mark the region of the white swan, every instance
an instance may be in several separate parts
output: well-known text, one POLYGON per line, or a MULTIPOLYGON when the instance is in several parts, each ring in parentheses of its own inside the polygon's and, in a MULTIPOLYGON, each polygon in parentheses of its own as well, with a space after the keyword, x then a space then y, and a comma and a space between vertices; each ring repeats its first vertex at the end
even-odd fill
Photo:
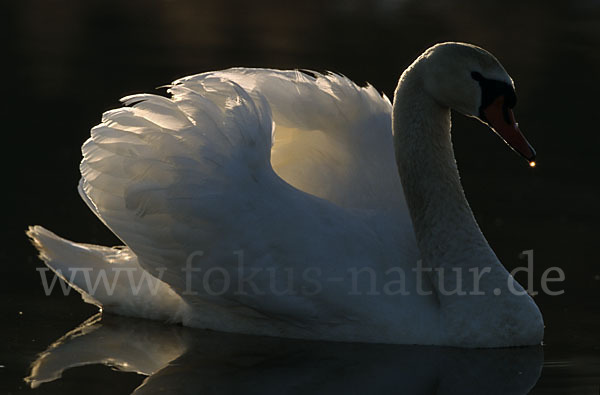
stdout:
POLYGON ((86 301, 99 305, 108 312, 181 322, 190 326, 233 332, 313 339, 485 347, 498 347, 539 344, 543 336, 543 321, 537 306, 503 267, 480 232, 461 187, 450 140, 450 108, 489 123, 510 146, 532 162, 535 154, 518 129, 511 110, 515 103, 514 83, 497 60, 485 50, 468 44, 444 42, 427 50, 402 74, 394 98, 394 107, 371 86, 361 88, 340 75, 240 68, 189 76, 170 85, 171 98, 145 94, 123 98, 126 107, 106 112, 83 147, 79 193, 96 215, 128 246, 117 249, 69 242, 36 225, 28 231, 45 263, 79 290, 86 301))

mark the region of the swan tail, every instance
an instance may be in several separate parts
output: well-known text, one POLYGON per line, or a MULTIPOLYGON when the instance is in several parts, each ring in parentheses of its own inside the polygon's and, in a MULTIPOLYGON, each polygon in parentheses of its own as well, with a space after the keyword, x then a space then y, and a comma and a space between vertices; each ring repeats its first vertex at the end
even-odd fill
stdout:
POLYGON ((40 226, 31 226, 26 233, 39 252, 39 257, 51 271, 80 294, 85 302, 99 306, 105 311, 118 314, 170 321, 180 321, 185 305, 179 296, 165 283, 142 269, 137 262, 137 258, 128 247, 108 247, 75 243, 62 238, 40 226))

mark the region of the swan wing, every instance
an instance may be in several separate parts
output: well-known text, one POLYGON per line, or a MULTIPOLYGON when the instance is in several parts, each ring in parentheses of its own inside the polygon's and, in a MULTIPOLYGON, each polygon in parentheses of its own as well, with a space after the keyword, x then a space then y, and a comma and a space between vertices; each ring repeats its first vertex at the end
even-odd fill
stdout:
MULTIPOLYGON (((140 266, 170 285, 175 291, 203 312, 202 323, 191 324, 216 329, 247 332, 238 315, 261 317, 272 327, 272 315, 309 318, 334 322, 350 319, 359 308, 347 305, 349 280, 322 287, 315 277, 339 280, 348 276, 348 266, 392 265, 400 259, 389 247, 386 237, 401 247, 402 241, 392 226, 407 229, 405 254, 414 254, 414 240, 409 226, 394 218, 391 228, 375 219, 371 210, 358 211, 300 190, 278 176, 271 165, 272 137, 277 124, 270 109, 283 103, 274 97, 269 98, 222 75, 208 73, 175 82, 170 88, 171 98, 147 94, 129 96, 122 99, 126 106, 105 113, 100 124, 92 129, 91 136, 82 147, 80 194, 97 216, 137 255, 140 266), (320 293, 320 297, 308 297, 298 289, 313 285, 308 294, 320 293), (267 290, 278 297, 264 297, 261 290, 267 290), (240 272, 249 264, 251 275, 240 272), (236 313, 228 320, 234 308, 236 313)), ((361 180, 351 183, 351 173, 340 178, 337 185, 347 193, 358 192, 361 180)), ((314 167, 301 161, 311 172, 326 171, 329 162, 324 161, 314 167)), ((288 133, 300 133, 318 126, 307 122, 288 133)), ((339 168, 321 179, 343 174, 339 168)), ((359 149, 341 142, 343 149, 359 149)))

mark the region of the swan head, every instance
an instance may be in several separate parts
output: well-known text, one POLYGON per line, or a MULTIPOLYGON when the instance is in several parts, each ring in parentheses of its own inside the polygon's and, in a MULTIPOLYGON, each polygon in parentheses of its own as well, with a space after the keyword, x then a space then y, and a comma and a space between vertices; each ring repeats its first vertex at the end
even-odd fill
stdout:
POLYGON ((467 116, 476 118, 488 126, 497 134, 514 150, 530 162, 535 163, 535 151, 522 134, 516 121, 512 110, 516 104, 516 96, 514 82, 500 63, 492 54, 481 48, 470 44, 449 42, 435 45, 426 51, 420 58, 418 63, 424 67, 424 80, 425 90, 440 104, 453 109, 467 116))

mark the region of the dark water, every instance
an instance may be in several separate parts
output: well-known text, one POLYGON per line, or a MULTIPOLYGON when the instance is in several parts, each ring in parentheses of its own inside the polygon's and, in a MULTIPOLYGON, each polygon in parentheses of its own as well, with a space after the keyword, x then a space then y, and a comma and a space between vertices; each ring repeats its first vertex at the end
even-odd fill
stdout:
POLYGON ((561 309, 545 314, 550 329, 544 346, 493 350, 478 350, 417 346, 378 345, 316 342, 227 334, 110 315, 94 315, 93 309, 81 309, 76 298, 61 298, 23 298, 11 304, 10 310, 21 309, 12 318, 11 328, 5 335, 10 346, 0 356, 6 365, 3 369, 7 393, 39 393, 129 394, 142 384, 135 394, 171 393, 176 394, 208 393, 213 394, 330 393, 474 394, 598 394, 600 381, 600 347, 597 336, 600 319, 586 310, 561 309), (560 332, 554 328, 562 320, 569 320, 560 326, 560 332), (80 317, 90 318, 72 325, 80 317), (38 386, 33 391, 29 385, 38 386), (35 355, 47 349, 47 353, 35 355))
POLYGON ((567 2, 521 1, 327 1, 115 1, 22 0, 3 3, 6 37, 3 109, 5 202, 1 275, 2 346, 0 350, 0 393, 131 393, 145 378, 135 370, 151 375, 141 393, 159 392, 156 388, 209 393, 270 392, 431 393, 529 393, 598 394, 600 384, 600 264, 595 246, 598 242, 598 176, 600 60, 600 0, 580 0, 567 2), (258 66, 338 71, 360 83, 368 81, 390 97, 401 71, 428 46, 446 40, 468 41, 483 46, 499 58, 516 82, 518 98, 516 113, 521 128, 538 152, 538 167, 530 170, 492 134, 475 121, 456 115, 453 121, 455 149, 466 193, 483 231, 504 264, 510 269, 525 263, 517 257, 522 250, 534 249, 533 285, 538 292, 542 272, 555 266, 565 271, 565 281, 551 286, 565 291, 561 296, 536 295, 546 321, 545 346, 529 350, 467 351, 417 347, 347 345, 299 342, 218 334, 112 317, 88 326, 86 335, 65 339, 55 350, 54 371, 89 362, 96 363, 65 370, 61 378, 31 390, 23 379, 31 373, 30 366, 52 343, 96 313, 75 295, 45 297, 35 268, 41 266, 22 232, 28 224, 41 224, 71 240, 111 245, 118 243, 77 197, 79 149, 103 111, 118 106, 118 97, 152 89, 183 75, 233 66, 258 66), (173 355, 174 361, 163 361, 157 355, 173 355))

